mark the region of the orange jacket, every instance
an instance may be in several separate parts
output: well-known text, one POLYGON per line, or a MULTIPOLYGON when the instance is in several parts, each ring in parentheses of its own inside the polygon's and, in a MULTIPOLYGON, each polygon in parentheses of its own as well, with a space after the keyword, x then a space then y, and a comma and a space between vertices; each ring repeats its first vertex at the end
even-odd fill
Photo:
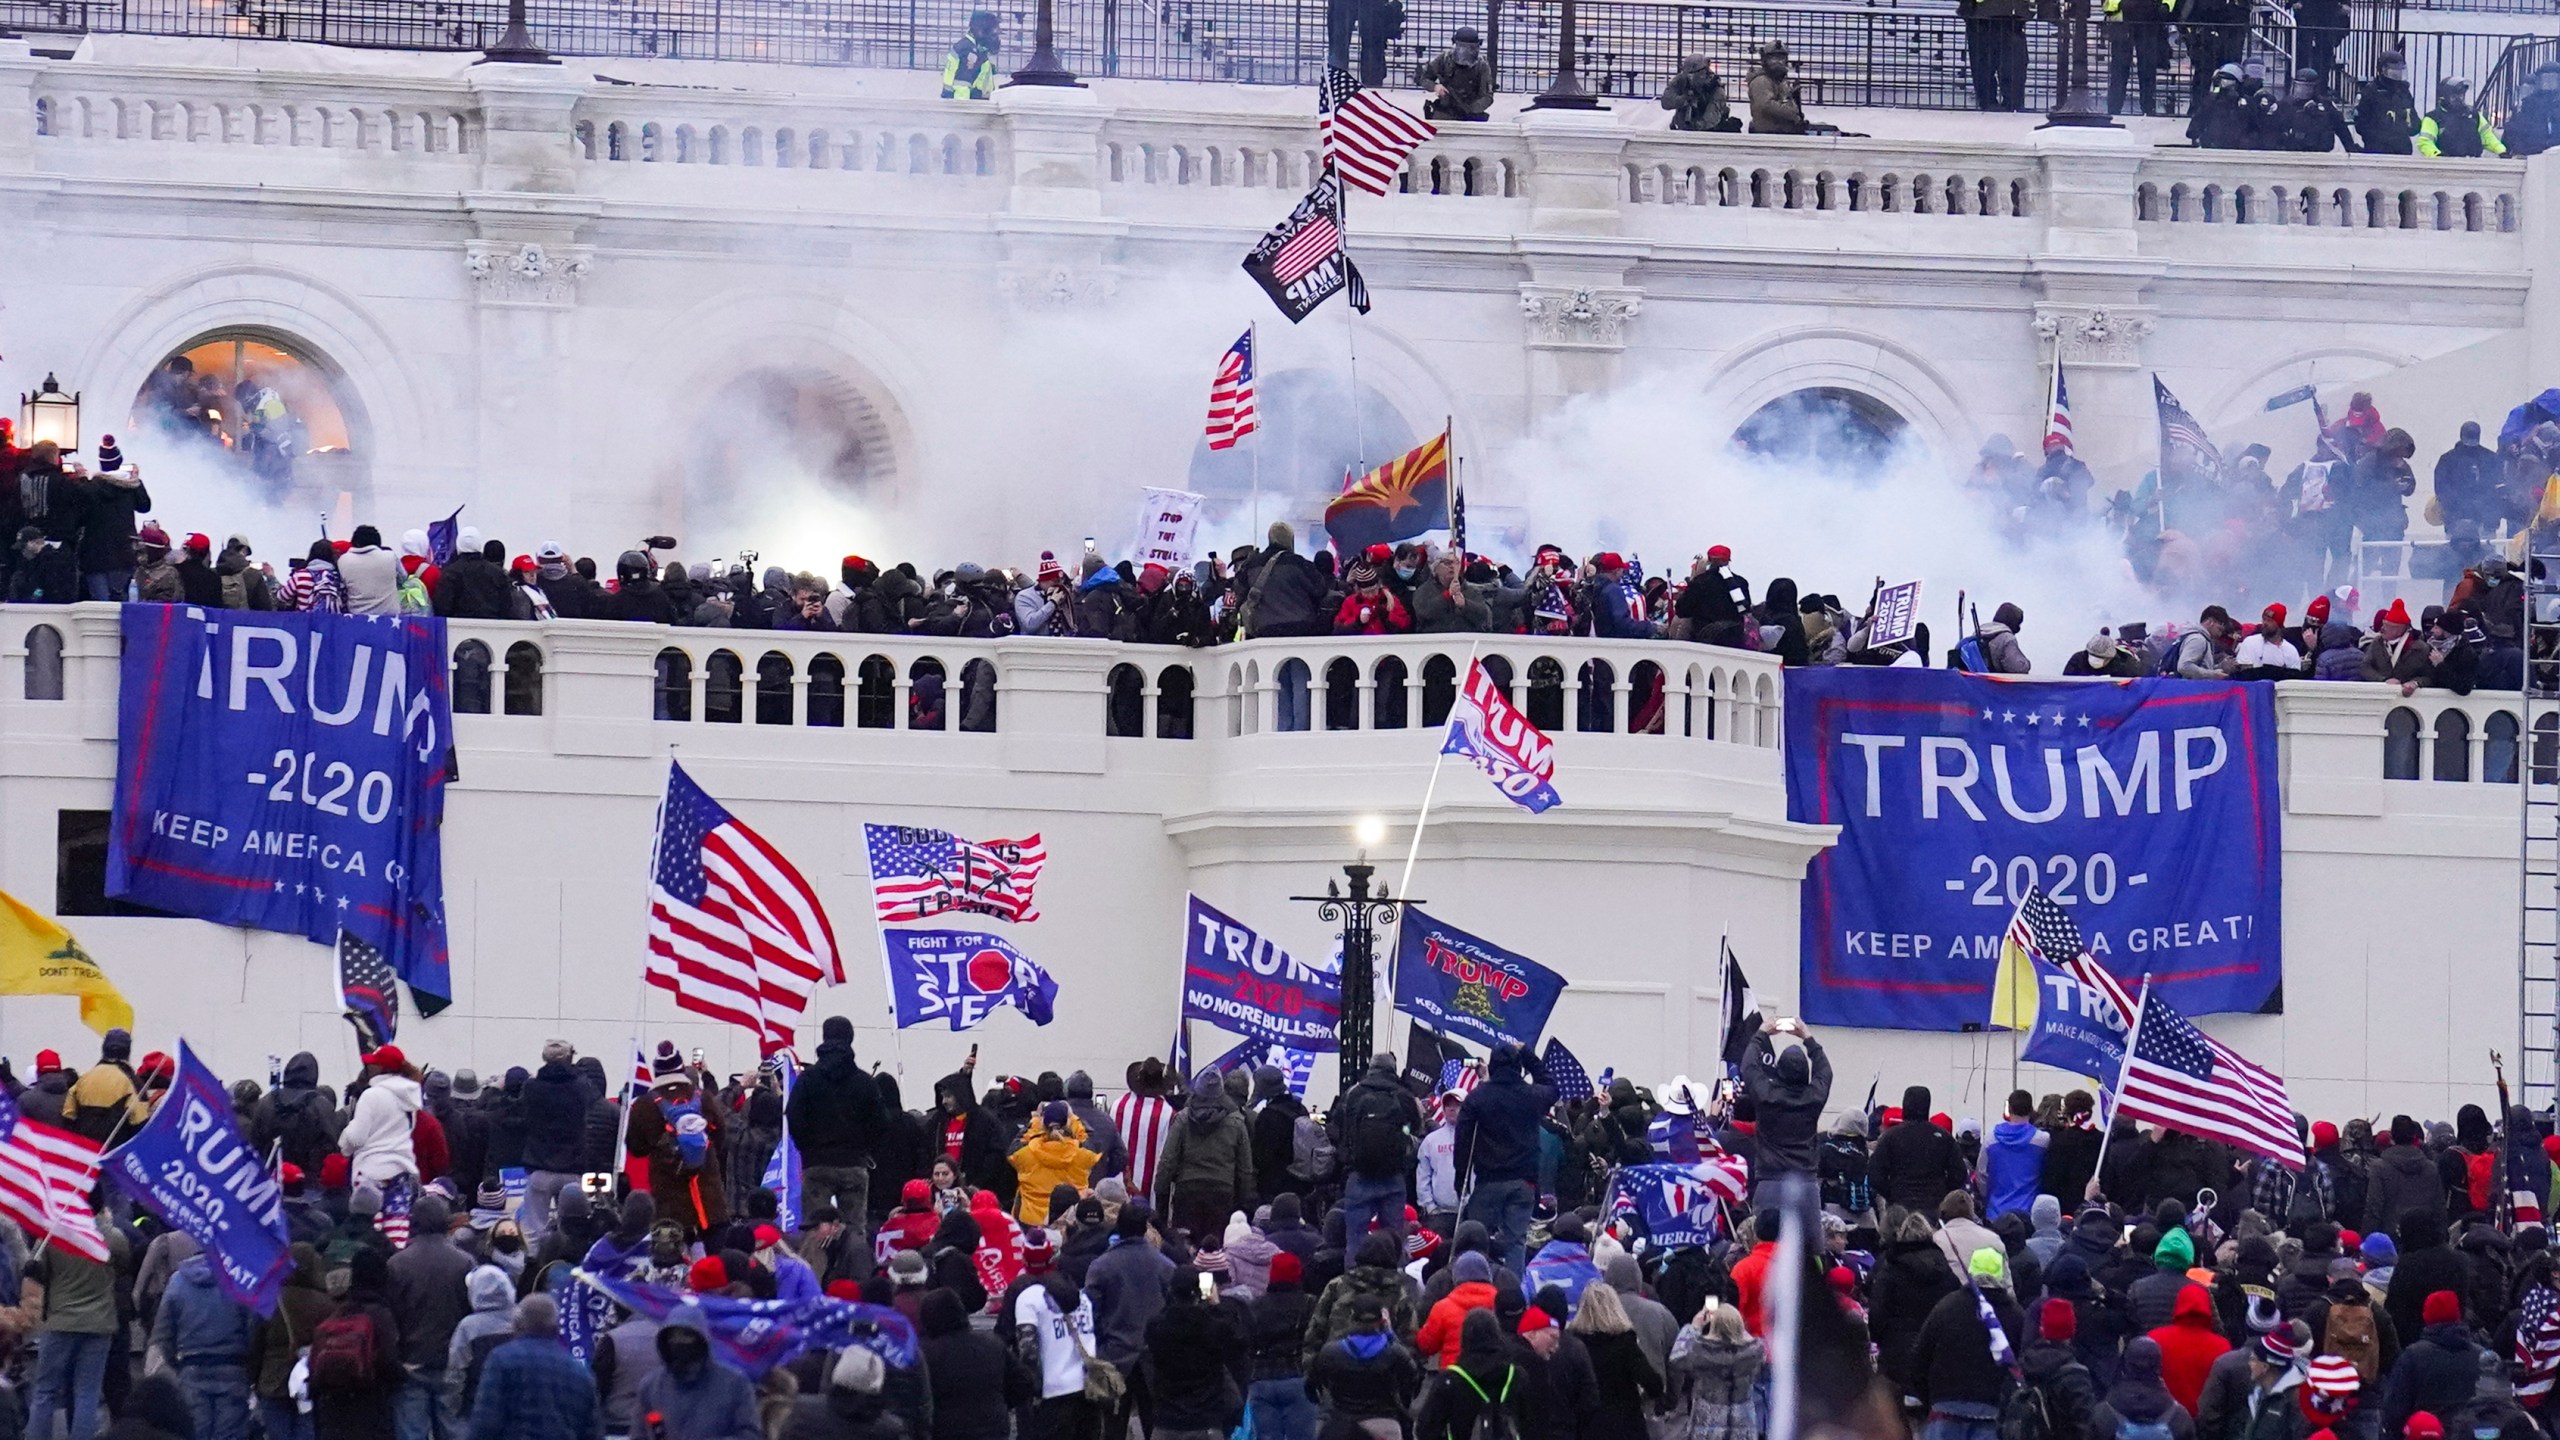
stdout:
POLYGON ((1457 1364, 1462 1325, 1468 1312, 1492 1307, 1495 1302, 1495 1288, 1487 1282, 1465 1282, 1457 1285, 1443 1298, 1435 1304, 1416 1335, 1416 1348, 1425 1355, 1437 1352, 1442 1369, 1457 1364))
POLYGON ((2203 1287, 2191 1283, 2180 1291, 2174 1303, 2172 1322, 2149 1332, 2149 1337, 2159 1345, 2163 1354, 2162 1382, 2171 1394, 2191 1415, 2196 1412, 2212 1363, 2232 1347, 2216 1330, 2211 1294, 2203 1287))

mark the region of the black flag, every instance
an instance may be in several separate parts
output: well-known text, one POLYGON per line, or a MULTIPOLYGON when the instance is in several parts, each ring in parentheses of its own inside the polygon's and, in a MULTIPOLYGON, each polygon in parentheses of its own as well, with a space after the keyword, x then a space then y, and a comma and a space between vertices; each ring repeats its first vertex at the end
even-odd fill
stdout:
POLYGON ((1722 1005, 1725 1029, 1722 1054, 1728 1066, 1741 1066, 1760 1030, 1762 1017, 1755 993, 1729 947, 1720 942, 1723 973, 1722 1005))
POLYGON ((340 930, 337 959, 340 985, 346 1018, 356 1030, 362 1050, 370 1053, 396 1037, 399 1014, 397 978, 380 950, 346 930, 340 930))
POLYGON ((1341 180, 1329 169, 1283 221, 1263 237, 1245 259, 1242 267, 1260 284, 1285 316, 1296 324, 1352 282, 1341 230, 1341 180))

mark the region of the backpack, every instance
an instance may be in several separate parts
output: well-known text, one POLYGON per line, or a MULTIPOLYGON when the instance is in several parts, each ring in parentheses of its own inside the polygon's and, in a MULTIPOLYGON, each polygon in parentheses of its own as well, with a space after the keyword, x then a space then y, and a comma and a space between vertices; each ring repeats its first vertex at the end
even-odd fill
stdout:
POLYGON ((513 1337, 512 1331, 504 1330, 474 1338, 469 1344, 462 1385, 460 1412, 467 1416, 475 1405, 477 1389, 488 1357, 497 1348, 513 1337))
POLYGON ((1332 1178, 1338 1171, 1338 1159, 1332 1138, 1321 1124, 1310 1115, 1299 1115, 1292 1120, 1292 1159, 1287 1171, 1292 1177, 1304 1181, 1320 1181, 1332 1178))
POLYGON ((1356 1086, 1344 1111, 1344 1138, 1352 1171, 1371 1176, 1400 1175, 1411 1158, 1411 1144, 1405 1129, 1406 1114, 1401 1094, 1377 1085, 1356 1086))
POLYGON ((2477 1211, 2488 1212, 2492 1209, 2491 1201, 2494 1188, 2497 1155, 2495 1150, 2477 1154, 2465 1154, 2467 1185, 2471 1207, 2477 1211))
POLYGON ((708 1127, 698 1098, 680 1102, 662 1100, 661 1107, 678 1152, 680 1161, 687 1169, 699 1169, 707 1158, 708 1127))
POLYGON ((1515 1420, 1504 1407, 1517 1373, 1516 1367, 1507 1367, 1501 1388, 1496 1394, 1488 1395, 1480 1384, 1463 1369, 1454 1366, 1443 1372, 1465 1383, 1480 1401, 1480 1408, 1471 1428, 1468 1440, 1519 1440, 1519 1433, 1515 1420))
POLYGON ((432 605, 424 582, 417 574, 402 574, 397 586, 399 613, 419 615, 432 613, 432 605))
POLYGON ((2056 1440, 2045 1396, 2036 1384, 2020 1381, 2008 1384, 1998 1410, 1996 1429, 1998 1440, 2056 1440))
POLYGON ((223 573, 218 576, 219 601, 223 608, 238 610, 249 608, 248 589, 245 578, 246 571, 242 570, 223 573))
POLYGON ((345 1309, 318 1324, 309 1353, 309 1376, 313 1388, 325 1390, 359 1390, 371 1385, 375 1380, 376 1330, 372 1315, 361 1307, 345 1309))
POLYGON ((2324 1342, 2325 1350, 2351 1363, 2362 1381, 2368 1385, 2375 1383, 2380 1374, 2378 1335, 2370 1305, 2333 1302, 2327 1314, 2324 1342))
MULTIPOLYGON (((2178 678, 2180 658, 2188 639, 2202 633, 2198 631, 2179 637, 2163 648, 2154 663, 2153 675, 2163 678, 2178 678)), ((2210 641, 2208 636, 2206 660, 2210 662, 2210 641)))

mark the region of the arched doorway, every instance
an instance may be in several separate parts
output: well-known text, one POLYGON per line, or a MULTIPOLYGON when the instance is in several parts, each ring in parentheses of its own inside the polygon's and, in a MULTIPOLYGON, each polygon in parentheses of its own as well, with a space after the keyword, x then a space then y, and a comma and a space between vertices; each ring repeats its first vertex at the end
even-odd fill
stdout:
POLYGON ((365 416, 338 366, 315 349, 288 335, 256 327, 204 333, 161 359, 136 395, 119 449, 136 459, 158 462, 150 482, 183 496, 198 480, 213 485, 244 485, 258 498, 276 507, 342 509, 366 498, 370 456, 365 416))
POLYGON ((855 378, 816 365, 782 364, 743 370, 713 389, 697 423, 688 427, 680 479, 682 552, 688 559, 758 555, 764 564, 811 570, 832 580, 844 536, 866 533, 861 510, 890 500, 899 469, 896 417, 855 378))
POLYGON ((1731 442, 1735 449, 1765 464, 1814 468, 1835 477, 1868 477, 1885 469, 1910 427, 1906 419, 1892 407, 1870 395, 1839 387, 1813 387, 1792 392, 1761 406, 1737 428, 1731 442))

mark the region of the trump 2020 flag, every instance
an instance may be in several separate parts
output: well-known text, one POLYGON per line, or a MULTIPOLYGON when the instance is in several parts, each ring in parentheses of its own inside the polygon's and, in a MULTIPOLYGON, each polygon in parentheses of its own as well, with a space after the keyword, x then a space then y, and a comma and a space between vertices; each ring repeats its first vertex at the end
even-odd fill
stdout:
POLYGON ((210 1258, 215 1281, 230 1301, 271 1315, 292 1264, 281 1187, 241 1131, 226 1086, 181 1039, 173 1087, 138 1132, 104 1157, 103 1173, 166 1226, 190 1235, 210 1258))
POLYGON ((1461 756, 1481 770, 1506 797, 1532 813, 1541 813, 1562 803, 1551 782, 1555 764, 1551 740, 1529 722, 1485 670, 1480 659, 1471 663, 1465 682, 1450 711, 1442 754, 1461 756))
POLYGON ((941 930, 883 930, 883 943, 888 985, 898 1029, 941 1022, 954 1031, 973 1028, 999 1007, 1015 1006, 1040 1026, 1053 1020, 1057 983, 1043 968, 1002 939, 982 932, 941 930))

